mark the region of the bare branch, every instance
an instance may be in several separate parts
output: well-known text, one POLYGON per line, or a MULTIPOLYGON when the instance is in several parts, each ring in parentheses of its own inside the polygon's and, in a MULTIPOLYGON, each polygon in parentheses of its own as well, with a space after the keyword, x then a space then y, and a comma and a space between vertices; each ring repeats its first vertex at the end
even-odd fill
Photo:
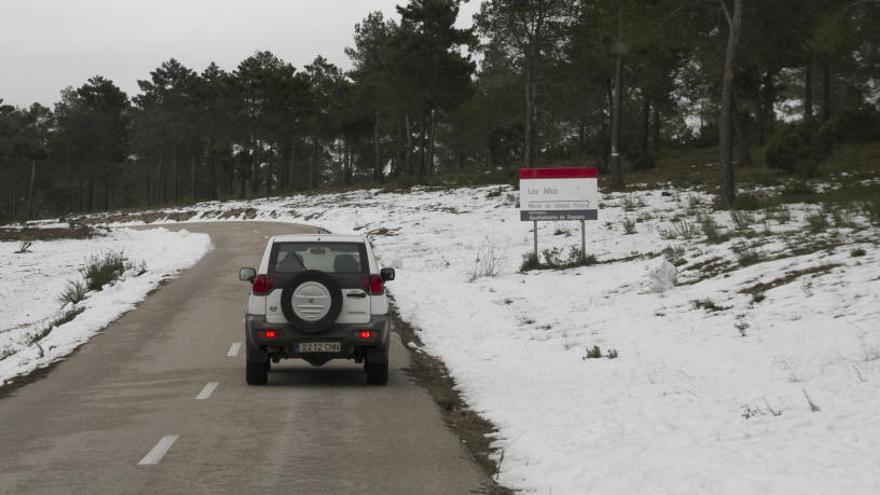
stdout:
POLYGON ((732 18, 727 6, 726 5, 725 0, 718 0, 721 5, 727 21, 730 27, 733 23, 732 18))
POLYGON ((842 13, 852 8, 862 4, 871 3, 880 3, 880 0, 858 0, 846 6, 845 6, 838 11, 838 13, 842 13))

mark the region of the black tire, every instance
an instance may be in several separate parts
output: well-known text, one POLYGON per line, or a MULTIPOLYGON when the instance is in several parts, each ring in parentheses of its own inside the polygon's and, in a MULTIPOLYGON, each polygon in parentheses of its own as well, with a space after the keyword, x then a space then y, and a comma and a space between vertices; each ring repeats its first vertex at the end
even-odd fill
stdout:
POLYGON ((246 365, 246 381, 248 385, 255 386, 261 386, 267 383, 268 379, 269 365, 246 365))
POLYGON ((246 352, 246 381, 248 385, 258 386, 267 384, 268 378, 268 374, 270 367, 270 361, 268 355, 264 352, 258 350, 252 349, 250 345, 247 345, 246 352))
POLYGON ((281 308, 284 315, 293 327, 298 330, 311 333, 317 333, 325 330, 335 323, 342 309, 343 301, 341 288, 329 274, 314 270, 307 270, 297 275, 284 287, 281 297, 281 308), (330 293, 331 303, 328 313, 322 319, 312 322, 306 321, 298 317, 292 308, 292 295, 299 286, 307 282, 316 282, 325 286, 330 293))
POLYGON ((389 377, 389 366, 388 362, 383 363, 371 364, 368 361, 365 365, 365 370, 368 383, 372 385, 386 385, 389 377))

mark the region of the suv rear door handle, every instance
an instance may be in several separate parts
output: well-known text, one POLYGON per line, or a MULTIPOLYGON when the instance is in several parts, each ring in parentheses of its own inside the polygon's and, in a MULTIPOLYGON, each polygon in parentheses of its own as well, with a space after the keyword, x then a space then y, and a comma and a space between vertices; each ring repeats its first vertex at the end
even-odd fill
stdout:
POLYGON ((367 297, 366 293, 362 292, 351 292, 347 294, 347 297, 354 298, 365 298, 367 297))

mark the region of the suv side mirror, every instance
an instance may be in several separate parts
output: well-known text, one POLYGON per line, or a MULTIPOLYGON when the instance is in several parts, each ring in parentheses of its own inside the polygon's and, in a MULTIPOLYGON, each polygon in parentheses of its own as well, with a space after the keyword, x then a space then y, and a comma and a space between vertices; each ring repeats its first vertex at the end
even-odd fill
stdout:
POLYGON ((253 268, 246 267, 248 268, 241 268, 239 271, 239 279, 242 281, 252 282, 256 277, 256 270, 253 268))
POLYGON ((384 268, 380 270, 380 276, 384 282, 393 281, 396 275, 394 268, 384 268))

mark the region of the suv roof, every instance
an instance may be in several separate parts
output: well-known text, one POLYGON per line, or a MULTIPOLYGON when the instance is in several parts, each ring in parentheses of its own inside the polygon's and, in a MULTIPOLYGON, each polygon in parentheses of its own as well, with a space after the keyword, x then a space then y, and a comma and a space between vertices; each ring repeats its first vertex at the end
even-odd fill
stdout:
POLYGON ((297 235, 287 235, 275 236, 271 238, 271 243, 280 242, 352 242, 363 243, 365 239, 361 236, 355 235, 329 234, 301 234, 297 235))

